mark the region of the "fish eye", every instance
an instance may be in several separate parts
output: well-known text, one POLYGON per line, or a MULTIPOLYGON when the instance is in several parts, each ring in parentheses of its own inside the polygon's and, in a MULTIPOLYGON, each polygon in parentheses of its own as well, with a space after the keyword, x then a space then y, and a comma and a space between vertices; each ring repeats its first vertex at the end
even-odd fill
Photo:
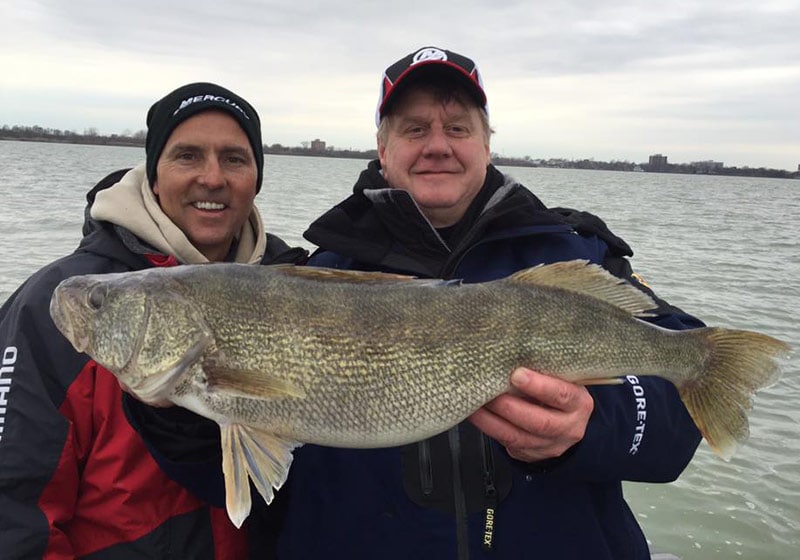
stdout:
POLYGON ((106 297, 107 293, 107 289, 106 285, 102 284, 96 286, 91 289, 89 293, 87 298, 88 304, 91 308, 95 310, 99 310, 102 306, 106 297))

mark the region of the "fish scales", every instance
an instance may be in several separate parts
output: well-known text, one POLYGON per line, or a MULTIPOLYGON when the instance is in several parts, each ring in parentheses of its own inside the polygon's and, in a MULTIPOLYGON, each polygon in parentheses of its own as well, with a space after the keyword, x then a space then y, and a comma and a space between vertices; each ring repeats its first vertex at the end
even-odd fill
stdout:
MULTIPOLYGON (((289 379, 303 389, 307 396, 299 402, 278 399, 269 403, 245 399, 237 400, 234 415, 246 421, 276 429, 269 420, 289 417, 304 426, 302 437, 315 443, 336 444, 361 440, 363 445, 376 446, 409 441, 441 431, 441 423, 456 421, 508 387, 506 373, 513 359, 505 356, 503 341, 492 312, 470 318, 466 315, 463 288, 448 289, 444 301, 430 289, 400 289, 390 307, 385 304, 384 290, 377 286, 333 285, 320 288, 300 278, 273 290, 259 274, 250 279, 260 285, 258 304, 241 305, 222 297, 203 300, 212 330, 220 334, 237 330, 250 333, 251 340, 265 341, 262 354, 255 359, 250 345, 242 346, 235 337, 217 336, 217 347, 231 362, 244 369, 267 371, 277 377, 289 379), (490 354, 480 349, 475 337, 490 337, 488 346, 496 350, 490 354), (488 371, 482 379, 464 377, 464 368, 488 371), (301 315, 305 317, 302 327, 290 319, 301 315), (427 418, 434 427, 420 432, 427 418), (365 406, 365 395, 377 404, 373 407, 365 406), (502 375, 497 375, 497 357, 501 358, 502 375), (255 314, 255 307, 266 311, 255 314)), ((206 293, 208 288, 192 282, 186 289, 206 293)), ((488 293, 485 309, 490 310, 497 298, 488 293)), ((217 402, 220 409, 230 406, 230 402, 217 402)))
MULTIPOLYGON (((614 313, 600 324, 591 313, 572 313, 564 294, 550 290, 531 295, 531 291, 500 283, 490 290, 478 284, 446 288, 407 286, 402 282, 387 296, 384 286, 349 283, 327 284, 305 278, 284 279, 254 274, 237 276, 233 291, 225 274, 216 279, 232 293, 259 293, 257 301, 226 297, 203 299, 204 313, 217 337, 217 348, 237 367, 253 371, 268 371, 275 377, 291 380, 304 390, 306 397, 300 400, 277 399, 270 401, 241 399, 232 409, 229 401, 219 400, 214 411, 281 433, 272 419, 287 419, 297 427, 287 434, 304 441, 327 445, 389 446, 414 441, 441 432, 441 425, 459 422, 490 399, 508 389, 507 372, 522 364, 546 373, 564 371, 569 363, 577 377, 602 372, 641 372, 646 346, 628 345, 620 352, 620 341, 638 339, 650 331, 624 313, 614 313), (248 332, 251 344, 242 344, 235 332, 248 332), (263 342, 263 352, 255 352, 252 342, 263 342), (601 334, 615 341, 603 348, 601 334), (591 342, 592 352, 586 352, 584 340, 591 342), (543 323, 560 326, 542 330, 543 323), (365 406, 365 395, 376 406, 365 406), (578 335, 571 346, 563 342, 578 335)), ((195 281, 187 284, 191 301, 216 291, 195 281)))
POLYGON ((208 264, 67 279, 58 286, 51 302, 51 314, 57 327, 79 351, 85 352, 114 374, 142 400, 153 403, 168 400, 216 421, 221 429, 228 512, 238 526, 250 511, 249 478, 268 503, 287 478, 293 448, 302 443, 350 447, 392 446, 419 440, 450 428, 509 387, 509 373, 519 365, 579 383, 604 382, 630 374, 659 376, 673 383, 709 446, 726 459, 749 435, 747 414, 755 391, 778 380, 778 357, 790 350, 787 344, 760 333, 711 327, 686 331, 667 331, 639 319, 656 305, 646 294, 582 260, 530 268, 498 281, 473 284, 301 267, 208 264))

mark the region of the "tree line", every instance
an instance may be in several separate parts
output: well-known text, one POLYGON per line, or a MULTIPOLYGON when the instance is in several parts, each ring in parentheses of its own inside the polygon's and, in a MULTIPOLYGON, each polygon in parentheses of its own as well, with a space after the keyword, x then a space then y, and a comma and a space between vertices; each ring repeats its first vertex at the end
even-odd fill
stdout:
POLYGON ((142 130, 132 133, 100 135, 95 128, 86 128, 83 133, 69 130, 63 130, 38 126, 3 125, 0 129, 0 139, 7 140, 35 141, 44 142, 57 142, 87 144, 137 146, 145 146, 146 131, 142 130))
MULTIPOLYGON (((800 169, 796 172, 769 168, 731 167, 719 166, 712 169, 696 164, 670 164, 654 169, 647 163, 614 160, 607 162, 590 159, 571 160, 559 158, 544 159, 534 159, 528 156, 519 158, 507 157, 492 153, 492 161, 495 165, 525 167, 534 167, 655 172, 782 178, 791 178, 800 179, 800 169)), ((37 126, 3 125, 0 129, 0 140, 9 140, 145 147, 146 130, 142 130, 120 134, 100 135, 95 128, 86 128, 83 133, 37 126)), ((281 155, 317 156, 359 159, 373 159, 378 157, 376 150, 364 150, 338 149, 327 145, 324 150, 309 148, 305 141, 303 146, 284 146, 278 143, 263 146, 264 154, 281 155)))

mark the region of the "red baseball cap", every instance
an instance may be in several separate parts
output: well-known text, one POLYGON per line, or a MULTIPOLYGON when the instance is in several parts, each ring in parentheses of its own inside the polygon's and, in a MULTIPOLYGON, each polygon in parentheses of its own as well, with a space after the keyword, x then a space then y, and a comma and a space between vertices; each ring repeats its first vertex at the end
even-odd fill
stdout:
POLYGON ((483 110, 488 114, 487 100, 481 77, 475 62, 464 56, 454 52, 431 46, 421 48, 399 60, 387 68, 383 75, 376 115, 376 125, 378 125, 400 84, 404 83, 421 68, 429 69, 439 67, 445 72, 449 72, 464 84, 483 110))

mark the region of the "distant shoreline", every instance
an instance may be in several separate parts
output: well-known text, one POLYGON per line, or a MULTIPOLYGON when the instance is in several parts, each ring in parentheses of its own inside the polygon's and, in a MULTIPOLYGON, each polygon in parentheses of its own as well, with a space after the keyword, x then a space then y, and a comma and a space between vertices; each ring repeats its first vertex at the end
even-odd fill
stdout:
MULTIPOLYGON (((531 167, 646 172, 732 176, 761 177, 791 179, 800 179, 800 170, 793 172, 776 169, 746 167, 742 168, 722 166, 710 169, 693 164, 667 164, 657 169, 651 169, 649 164, 624 161, 603 162, 592 159, 572 160, 553 158, 547 160, 533 159, 527 156, 523 158, 511 158, 492 153, 492 161, 495 165, 515 167, 531 167)), ((145 140, 143 130, 134 137, 114 135, 109 136, 93 135, 81 135, 74 133, 64 133, 60 135, 8 135, 9 128, 4 127, 0 136, 0 141, 13 141, 130 147, 144 148, 145 140)), ((372 160, 378 157, 377 150, 346 150, 331 148, 320 150, 303 147, 290 147, 277 144, 263 147, 265 155, 288 155, 372 160)))

